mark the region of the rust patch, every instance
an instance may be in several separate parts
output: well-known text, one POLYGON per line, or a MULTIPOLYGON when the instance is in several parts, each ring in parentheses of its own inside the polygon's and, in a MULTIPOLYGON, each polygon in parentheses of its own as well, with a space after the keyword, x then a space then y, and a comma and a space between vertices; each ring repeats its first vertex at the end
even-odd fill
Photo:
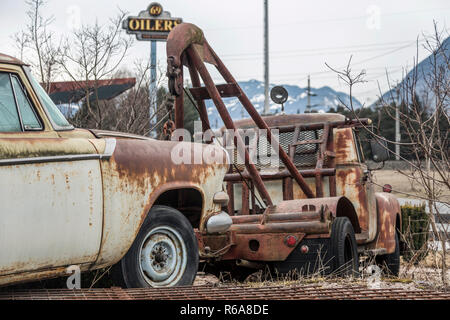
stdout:
MULTIPOLYGON (((155 140, 150 143, 147 141, 125 140, 117 140, 116 151, 113 156, 113 161, 116 165, 115 169, 124 183, 130 183, 136 186, 138 191, 148 187, 147 181, 154 190, 161 184, 172 181, 188 181, 194 184, 201 184, 219 168, 223 168, 227 166, 225 153, 219 148, 215 150, 223 154, 223 164, 177 164, 171 163, 171 153, 172 149, 179 142, 157 141, 155 140)), ((195 152, 203 152, 204 146, 200 144, 194 144, 186 143, 192 151, 192 162, 194 162, 195 152), (195 146, 201 150, 195 150, 195 146)))
POLYGON ((70 190, 70 179, 68 174, 65 174, 65 179, 66 189, 69 190, 70 190))
POLYGON ((90 143, 86 143, 86 140, 82 139, 71 139, 69 144, 67 139, 55 138, 2 138, 2 142, 0 145, 0 159, 32 158, 36 157, 69 155, 88 154, 93 154, 97 152, 90 143))
POLYGON ((353 163, 357 162, 357 156, 355 150, 354 142, 353 137, 353 133, 351 128, 340 128, 335 130, 335 142, 336 164, 338 165, 340 164, 353 163))
POLYGON ((368 230, 369 224, 369 217, 370 213, 369 210, 367 194, 366 189, 366 185, 362 183, 362 170, 359 166, 355 166, 342 168, 338 168, 337 173, 337 177, 336 181, 338 194, 340 194, 348 198, 354 205, 357 213, 360 226, 363 231, 368 230))

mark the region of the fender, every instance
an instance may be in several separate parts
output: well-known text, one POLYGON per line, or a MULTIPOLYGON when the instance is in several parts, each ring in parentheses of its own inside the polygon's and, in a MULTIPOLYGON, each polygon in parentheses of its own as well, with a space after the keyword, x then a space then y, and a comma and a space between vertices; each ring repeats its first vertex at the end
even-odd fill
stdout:
POLYGON ((206 160, 202 163, 196 163, 192 159, 192 164, 176 165, 171 161, 172 149, 180 144, 185 145, 193 157, 197 148, 205 149, 206 145, 183 142, 150 140, 118 139, 112 158, 102 161, 102 170, 104 205, 104 212, 102 240, 97 260, 94 267, 98 268, 119 261, 128 251, 136 237, 142 224, 153 204, 160 194, 169 190, 177 189, 190 188, 198 190, 202 197, 202 204, 201 227, 208 216, 214 214, 213 196, 215 192, 205 192, 213 190, 221 190, 223 178, 228 168, 226 161, 226 156, 222 149, 217 148, 219 156, 223 155, 224 159, 223 163, 215 163, 211 160, 213 156, 200 150, 206 160))
POLYGON ((205 194, 203 190, 199 186, 188 181, 182 182, 184 181, 175 181, 162 185, 152 192, 146 205, 142 215, 141 216, 141 222, 139 226, 139 231, 141 226, 157 199, 164 193, 168 191, 174 190, 191 189, 195 190, 199 192, 202 198, 202 216, 204 215, 204 211, 206 208, 205 198, 205 194))
POLYGON ((368 248, 375 249, 386 249, 388 254, 395 252, 395 233, 397 228, 401 231, 401 212, 400 205, 396 197, 389 193, 379 192, 375 193, 377 212, 377 234, 373 242, 367 246, 368 248))

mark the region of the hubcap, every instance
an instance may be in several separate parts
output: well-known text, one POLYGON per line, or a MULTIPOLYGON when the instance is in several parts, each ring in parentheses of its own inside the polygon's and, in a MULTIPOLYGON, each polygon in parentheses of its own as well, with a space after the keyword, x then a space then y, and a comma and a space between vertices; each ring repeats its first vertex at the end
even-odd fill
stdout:
POLYGON ((140 250, 140 268, 145 280, 153 287, 166 286, 172 286, 176 284, 182 276, 186 267, 187 261, 185 244, 180 234, 172 228, 167 226, 161 226, 153 229, 149 232, 144 240, 140 250))

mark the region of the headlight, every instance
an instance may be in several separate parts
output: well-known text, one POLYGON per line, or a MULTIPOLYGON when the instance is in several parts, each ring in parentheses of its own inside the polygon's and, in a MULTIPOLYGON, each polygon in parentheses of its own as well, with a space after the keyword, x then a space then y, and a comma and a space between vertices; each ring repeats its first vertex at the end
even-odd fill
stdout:
POLYGON ((219 233, 223 233, 227 231, 231 226, 232 224, 232 220, 230 216, 225 212, 222 211, 222 212, 213 216, 209 218, 206 224, 206 230, 208 234, 219 233))

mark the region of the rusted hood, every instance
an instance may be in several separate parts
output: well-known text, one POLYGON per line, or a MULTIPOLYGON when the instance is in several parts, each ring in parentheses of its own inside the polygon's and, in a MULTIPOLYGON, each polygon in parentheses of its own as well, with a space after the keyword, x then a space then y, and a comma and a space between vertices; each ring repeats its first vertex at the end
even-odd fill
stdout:
MULTIPOLYGON (((344 116, 340 114, 326 113, 311 113, 307 114, 284 114, 268 116, 263 117, 264 121, 267 123, 268 127, 276 127, 292 125, 299 125, 317 123, 321 123, 335 121, 340 121, 345 120, 344 116)), ((239 120, 234 122, 235 126, 242 129, 252 128, 256 127, 254 122, 251 118, 239 120)), ((221 128, 222 131, 226 129, 225 127, 221 128)))
POLYGON ((151 139, 143 140, 118 139, 117 143, 113 156, 113 160, 117 166, 117 173, 133 177, 138 180, 143 176, 147 176, 154 180, 152 184, 154 185, 170 181, 189 181, 202 184, 207 175, 215 175, 215 170, 219 167, 222 171, 229 167, 226 151, 220 147, 196 143, 158 140, 151 139))

